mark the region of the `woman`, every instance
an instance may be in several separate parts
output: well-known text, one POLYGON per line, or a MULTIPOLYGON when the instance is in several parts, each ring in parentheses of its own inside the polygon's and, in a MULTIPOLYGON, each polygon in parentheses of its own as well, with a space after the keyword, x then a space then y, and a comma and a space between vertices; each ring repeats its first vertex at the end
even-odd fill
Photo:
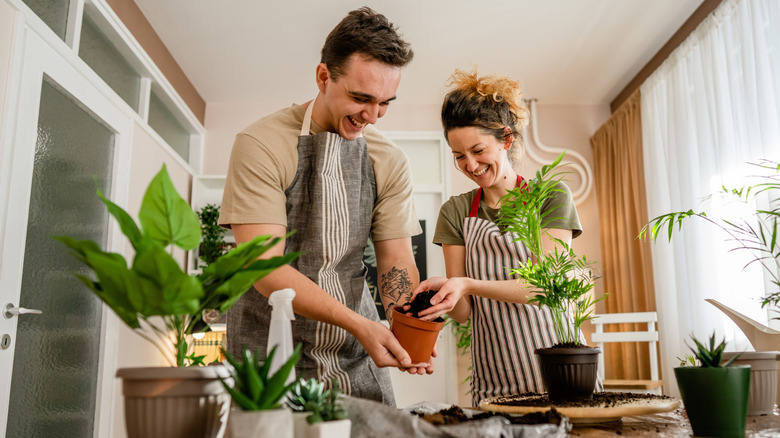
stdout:
MULTIPOLYGON (((501 199, 507 192, 521 185, 523 180, 512 167, 519 161, 523 149, 521 130, 528 120, 528 112, 523 106, 518 82, 496 75, 478 77, 476 72, 470 74, 457 70, 449 80, 453 88, 446 96, 442 108, 442 120, 445 136, 451 148, 457 168, 477 184, 480 188, 450 198, 441 208, 434 236, 434 243, 441 245, 444 253, 447 278, 433 277, 421 283, 414 294, 427 290, 439 290, 431 301, 435 305, 421 314, 427 319, 433 319, 445 313, 460 323, 472 318, 472 371, 471 386, 474 405, 486 397, 544 391, 540 373, 534 354, 535 349, 553 346, 557 341, 549 309, 526 304, 531 291, 508 272, 528 258, 530 252, 520 243, 514 242, 515 235, 503 232, 496 224, 501 199)), ((556 220, 550 223, 543 239, 543 249, 550 252, 558 245, 553 238, 568 244, 582 232, 570 190, 561 182, 561 189, 545 206, 546 211, 554 207, 556 220)))

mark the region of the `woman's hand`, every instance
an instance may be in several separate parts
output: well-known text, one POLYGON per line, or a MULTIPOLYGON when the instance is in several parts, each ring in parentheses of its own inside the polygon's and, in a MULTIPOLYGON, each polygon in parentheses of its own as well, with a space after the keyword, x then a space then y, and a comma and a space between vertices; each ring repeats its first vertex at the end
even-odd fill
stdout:
POLYGON ((449 279, 441 277, 432 277, 420 283, 418 287, 413 293, 413 297, 422 291, 431 290, 439 291, 432 297, 430 301, 433 306, 420 312, 420 319, 428 321, 434 320, 442 315, 451 311, 462 297, 468 294, 468 287, 469 279, 464 277, 454 277, 449 279))

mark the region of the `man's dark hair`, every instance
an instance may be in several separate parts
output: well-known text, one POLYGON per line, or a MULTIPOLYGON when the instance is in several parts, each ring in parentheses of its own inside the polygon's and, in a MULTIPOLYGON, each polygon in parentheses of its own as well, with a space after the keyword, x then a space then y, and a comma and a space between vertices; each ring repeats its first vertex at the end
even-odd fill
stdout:
POLYGON ((410 44, 404 41, 397 32, 397 28, 383 15, 377 13, 368 7, 363 7, 349 13, 330 33, 327 37, 321 52, 321 62, 327 66, 332 78, 336 79, 343 74, 348 58, 356 52, 395 67, 403 67, 413 59, 413 53, 410 44))

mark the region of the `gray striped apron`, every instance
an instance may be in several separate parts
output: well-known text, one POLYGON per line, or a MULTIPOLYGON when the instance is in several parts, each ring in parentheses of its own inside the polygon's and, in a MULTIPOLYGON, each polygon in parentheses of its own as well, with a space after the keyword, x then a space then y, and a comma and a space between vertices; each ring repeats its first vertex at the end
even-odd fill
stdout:
MULTIPOLYGON (((303 253, 291 265, 344 305, 370 320, 379 321, 373 299, 365 282, 366 269, 363 263, 363 254, 369 235, 376 196, 376 182, 365 140, 361 137, 351 141, 329 132, 310 135, 311 114, 315 101, 306 110, 298 143, 298 165, 295 177, 286 191, 287 230, 296 232, 286 240, 285 252, 298 251, 303 253)), ((303 343, 303 354, 296 368, 297 376, 305 379, 316 378, 327 383, 336 378, 347 395, 379 401, 394 406, 395 402, 388 369, 378 369, 359 342, 348 332, 338 327, 296 315, 293 325, 293 343, 303 343)), ((267 298, 250 289, 231 310, 228 317, 228 343, 232 353, 245 344, 265 352, 271 313, 267 298)))
MULTIPOLYGON (((547 307, 540 308, 534 305, 511 303, 476 296, 472 296, 472 342, 471 346, 472 364, 471 386, 473 406, 477 406, 480 400, 493 396, 519 394, 528 392, 543 393, 544 389, 534 350, 554 345, 557 341, 550 311, 547 307)), ((519 267, 519 262, 525 262, 531 254, 524 245, 514 241, 516 234, 508 232, 504 234, 494 222, 476 217, 483 193, 480 187, 473 201, 468 218, 464 218, 463 233, 466 252, 466 273, 469 278, 494 281, 518 278, 509 274, 509 270, 519 267)), ((522 178, 518 176, 518 186, 522 185, 522 178)))

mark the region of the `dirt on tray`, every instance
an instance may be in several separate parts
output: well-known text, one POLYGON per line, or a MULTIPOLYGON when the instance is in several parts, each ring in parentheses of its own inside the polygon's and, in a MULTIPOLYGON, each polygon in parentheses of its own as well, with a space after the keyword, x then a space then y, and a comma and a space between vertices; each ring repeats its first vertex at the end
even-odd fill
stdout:
POLYGON ((513 424, 551 424, 560 425, 562 417, 554 408, 546 412, 532 413, 520 416, 493 412, 484 412, 476 413, 470 417, 459 407, 454 405, 449 408, 433 413, 424 413, 413 411, 411 413, 417 415, 430 423, 434 425, 443 425, 458 424, 470 421, 476 421, 496 416, 507 418, 513 424))
POLYGON ((527 393, 513 396, 498 397, 491 400, 491 404, 496 405, 514 406, 535 407, 547 407, 572 408, 579 407, 608 408, 632 406, 647 404, 659 401, 668 401, 675 400, 671 397, 663 395, 635 393, 598 392, 593 394, 593 398, 588 400, 570 401, 559 401, 552 404, 546 394, 527 393))

